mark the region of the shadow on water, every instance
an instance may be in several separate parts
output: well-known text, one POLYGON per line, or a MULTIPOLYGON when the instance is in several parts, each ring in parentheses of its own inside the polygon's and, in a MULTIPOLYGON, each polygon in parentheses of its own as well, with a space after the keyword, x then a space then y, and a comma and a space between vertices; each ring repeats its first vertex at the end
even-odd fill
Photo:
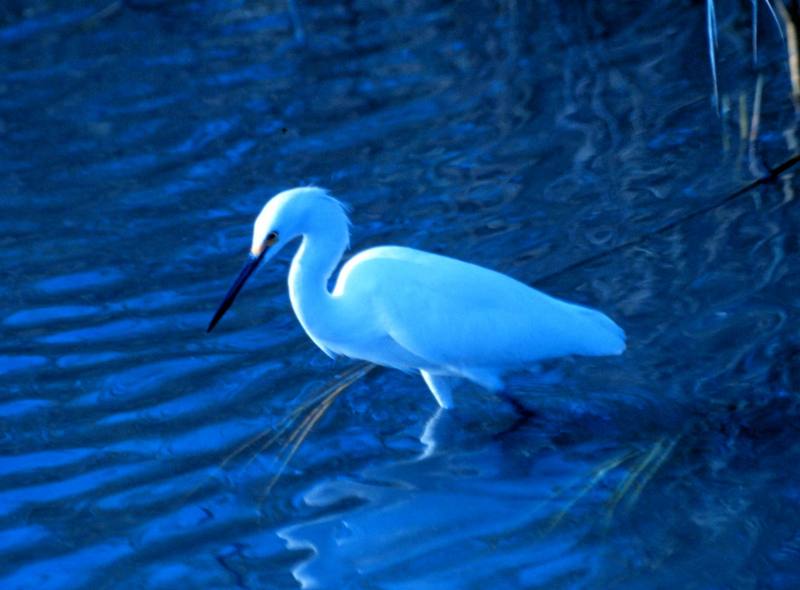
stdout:
POLYGON ((287 3, 112 1, 55 3, 43 0, 0 7, 0 260, 5 314, 0 322, 0 587, 5 588, 487 588, 577 587, 792 588, 800 586, 800 447, 798 443, 798 222, 793 173, 642 242, 564 273, 555 272, 706 207, 796 151, 796 122, 782 41, 762 16, 758 60, 753 66, 748 15, 717 3, 720 118, 712 108, 704 3, 513 2, 287 3), (501 270, 551 293, 602 309, 627 329, 630 349, 619 359, 565 359, 513 377, 510 387, 537 416, 516 429, 509 405, 467 386, 456 391, 457 410, 440 412, 418 377, 327 359, 308 341, 291 313, 285 287, 286 257, 260 273, 211 337, 204 327, 247 250, 251 220, 268 195, 304 182, 324 185, 353 207, 354 250, 393 242, 451 255, 501 270))

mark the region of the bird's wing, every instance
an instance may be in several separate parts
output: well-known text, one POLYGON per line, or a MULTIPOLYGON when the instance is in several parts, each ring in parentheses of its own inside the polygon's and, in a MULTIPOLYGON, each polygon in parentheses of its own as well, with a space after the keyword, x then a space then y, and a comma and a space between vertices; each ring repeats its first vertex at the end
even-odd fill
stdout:
POLYGON ((352 288, 364 302, 368 301, 384 331, 404 349, 438 366, 496 368, 518 366, 538 359, 569 354, 593 354, 586 343, 597 335, 588 334, 597 322, 592 313, 601 316, 614 327, 613 322, 598 312, 564 302, 546 295, 505 275, 454 259, 407 248, 384 247, 368 250, 351 260, 343 270, 336 291, 343 293, 352 288))

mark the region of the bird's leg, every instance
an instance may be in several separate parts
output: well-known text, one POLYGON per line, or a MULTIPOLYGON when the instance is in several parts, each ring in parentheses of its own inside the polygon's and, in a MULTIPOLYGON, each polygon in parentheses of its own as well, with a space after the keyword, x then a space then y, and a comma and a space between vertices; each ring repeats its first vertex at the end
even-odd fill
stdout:
POLYGON ((537 413, 527 407, 516 398, 509 393, 507 386, 498 372, 484 369, 469 368, 463 371, 463 376, 484 388, 493 392, 499 397, 511 405, 517 415, 517 419, 511 427, 500 433, 502 435, 517 430, 530 420, 536 417, 537 413))
POLYGON ((515 397, 510 394, 505 388, 496 392, 497 396, 511 405, 517 415, 516 420, 507 428, 497 434, 495 438, 500 438, 521 429, 531 420, 537 417, 538 413, 526 406, 515 397))
POLYGON ((537 413, 533 410, 524 405, 524 404, 506 390, 502 390, 496 393, 498 396, 512 406, 519 418, 523 418, 528 419, 536 417, 537 413))
POLYGON ((420 370, 420 374, 441 408, 450 409, 454 407, 451 387, 444 376, 440 375, 435 375, 425 370, 420 370))

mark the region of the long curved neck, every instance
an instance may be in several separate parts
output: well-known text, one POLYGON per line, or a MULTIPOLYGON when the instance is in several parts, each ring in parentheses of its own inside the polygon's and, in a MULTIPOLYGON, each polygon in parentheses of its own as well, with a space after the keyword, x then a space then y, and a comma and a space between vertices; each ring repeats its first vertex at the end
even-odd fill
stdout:
POLYGON ((328 283, 346 248, 348 240, 346 228, 343 235, 332 231, 324 233, 312 232, 303 235, 302 242, 292 261, 288 278, 290 299, 295 313, 306 332, 321 346, 319 339, 324 339, 336 328, 332 325, 337 316, 332 308, 334 304, 333 298, 328 290, 328 283))

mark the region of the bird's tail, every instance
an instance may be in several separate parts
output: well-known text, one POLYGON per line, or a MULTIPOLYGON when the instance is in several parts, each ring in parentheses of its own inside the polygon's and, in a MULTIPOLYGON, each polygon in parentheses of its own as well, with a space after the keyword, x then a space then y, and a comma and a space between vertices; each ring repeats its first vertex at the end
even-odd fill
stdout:
POLYGON ((607 316, 596 310, 580 306, 575 306, 577 314, 585 321, 585 330, 582 338, 583 350, 579 354, 590 356, 619 355, 626 349, 626 335, 623 329, 607 316))

